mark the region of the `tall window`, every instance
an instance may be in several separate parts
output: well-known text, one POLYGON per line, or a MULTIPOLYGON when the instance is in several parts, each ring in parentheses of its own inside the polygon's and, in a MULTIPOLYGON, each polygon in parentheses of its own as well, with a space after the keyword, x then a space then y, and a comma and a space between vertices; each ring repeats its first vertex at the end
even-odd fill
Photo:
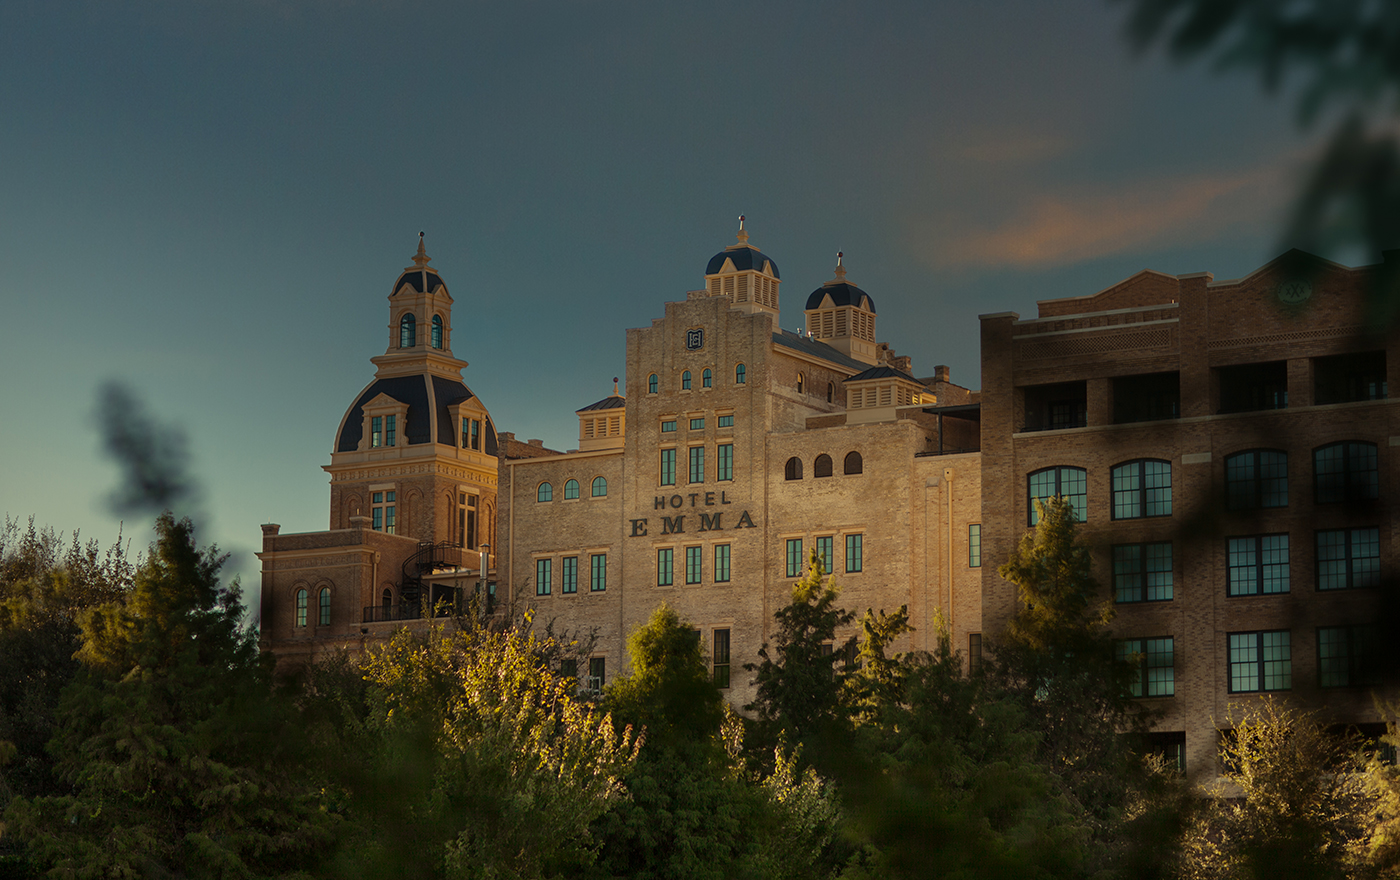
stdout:
POLYGON ((831 404, 834 400, 834 384, 829 382, 827 388, 827 402, 831 404))
POLYGON ((687 370, 682 373, 682 389, 690 391, 692 379, 690 371, 687 370))
POLYGON ((416 343, 415 324, 415 317, 410 313, 405 315, 401 318, 400 325, 400 335, 399 348, 410 348, 414 347, 416 343))
POLYGON ((319 615, 318 622, 320 626, 328 626, 331 622, 331 592, 329 588, 322 588, 319 593, 319 615))
POLYGON ((1113 503, 1113 520, 1145 517, 1168 516, 1172 513, 1171 465, 1168 461, 1152 460, 1141 460, 1118 465, 1112 469, 1113 503))
POLYGON ((1130 687, 1130 697, 1157 697, 1174 696, 1174 641, 1172 637, 1162 638, 1125 640, 1117 642, 1116 651, 1119 659, 1125 661, 1136 661, 1136 676, 1130 687))
POLYGON ((713 649, 714 683, 717 688, 726 689, 730 686, 730 629, 715 629, 713 635, 713 649))
POLYGON ((1314 466, 1316 503, 1372 501, 1379 497, 1379 486, 1377 448, 1375 444, 1362 442, 1339 442, 1314 450, 1314 466))
POLYGON ((561 594, 573 594, 577 592, 578 582, 578 557, 574 556, 561 558, 561 594))
POLYGON ((392 609, 392 603, 393 597, 391 589, 386 587, 383 591, 381 597, 382 620, 387 620, 391 619, 392 609))
POLYGON ((832 476, 833 470, 833 464, 830 456, 824 453, 818 455, 815 460, 813 469, 814 477, 827 477, 832 476))
POLYGON ((1122 603, 1149 601, 1167 601, 1173 598, 1172 544, 1168 542, 1159 543, 1120 545, 1113 547, 1113 575, 1116 601, 1122 603))
POLYGON ((725 583, 730 581, 730 563, 731 559, 730 544, 720 544, 714 546, 714 582, 719 583, 725 583))
POLYGON ((800 394, 804 392, 805 378, 805 374, 799 371, 797 378, 796 391, 800 394))
POLYGON ((551 595, 552 585, 552 559, 545 558, 536 560, 536 571, 535 575, 536 585, 536 595, 541 596, 551 595))
POLYGON ((547 502, 552 501, 553 493, 552 485, 548 482, 542 482, 537 489, 537 502, 547 502))
POLYGON ((1316 532, 1317 554, 1317 589, 1322 590, 1374 587, 1380 583, 1380 545, 1378 528, 1324 530, 1316 532))
POLYGON ((815 547, 821 562, 822 570, 822 574, 830 574, 833 570, 833 562, 834 538, 831 536, 825 536, 815 538, 815 547))
POLYGON ((308 590, 304 589, 299 589, 296 594, 296 626, 301 627, 305 627, 307 623, 308 590))
POLYGON ((844 463, 844 473, 848 475, 859 474, 863 473, 863 460, 861 454, 856 451, 852 451, 845 456, 844 463))
POLYGON ((371 418, 371 431, 370 448, 377 448, 383 446, 383 417, 376 416, 371 418))
POLYGON ((863 534, 846 534, 845 542, 846 573, 855 573, 863 571, 863 534))
POLYGON ((803 467, 801 459, 797 457, 792 457, 786 461, 784 472, 785 480, 801 480, 803 477, 803 467))
POLYGON ((594 554, 590 556, 591 566, 590 592, 600 592, 606 590, 607 570, 607 554, 594 554))
POLYGON ((1232 455, 1225 458, 1226 472, 1227 504, 1229 509, 1236 510, 1286 507, 1288 503, 1288 486, 1287 453, 1274 450, 1250 450, 1232 455))
POLYGON ((1228 538, 1228 596, 1241 596, 1277 594, 1290 592, 1289 535, 1277 534, 1228 538))
POLYGON ((703 548, 696 546, 686 548, 686 584, 699 584, 702 580, 702 568, 703 548))
POLYGON ((974 674, 980 671, 982 666, 982 638, 981 633, 969 633, 968 668, 969 674, 974 674))
POLYGON ((608 492, 607 482, 604 477, 598 476, 592 481, 591 490, 592 497, 605 497, 608 492))
POLYGON ((459 546, 471 549, 477 549, 478 515, 478 507, 479 497, 475 494, 459 493, 458 520, 458 532, 459 546))
POLYGON ((1229 634, 1230 693, 1291 690, 1291 634, 1287 630, 1235 633, 1229 634))
POLYGON ((703 483, 705 479, 705 451, 704 447, 690 447, 688 452, 689 458, 689 482, 693 484, 699 483, 703 483))
POLYGON ((1324 687, 1341 687, 1378 684, 1376 665, 1380 647, 1380 632, 1375 625, 1320 627, 1317 631, 1319 686, 1324 687))
POLYGON ((674 559, 674 551, 670 548, 660 548, 657 554, 657 586, 673 586, 674 559))
POLYGON ((589 670, 588 689, 594 691, 601 691, 606 682, 606 666, 604 657, 591 657, 589 660, 589 670))
POLYGON ((735 384, 746 384, 746 368, 744 364, 740 363, 735 367, 735 384))
POLYGON ((711 388, 713 384, 713 375, 710 368, 705 368, 702 373, 702 388, 711 388))
POLYGON ((672 448, 660 449, 660 485, 673 487, 676 483, 676 449, 672 448))
POLYGON ((392 491, 381 491, 371 493, 372 528, 376 531, 382 531, 389 534, 395 534, 396 516, 396 493, 392 491))
POLYGON ((969 560, 968 565, 973 568, 981 566, 981 529, 980 524, 969 524, 969 540, 968 544, 969 548, 969 560))
POLYGON ((390 447, 396 446, 396 415, 389 415, 385 417, 385 424, 384 445, 390 447))
POLYGON ((431 333, 431 344, 434 349, 443 349, 443 332, 444 328, 442 319, 439 315, 434 315, 432 320, 431 333))
POLYGON ((716 479, 720 481, 733 481, 733 444, 718 444, 717 449, 717 466, 716 479))
POLYGON ((564 490, 564 499, 569 500, 578 499, 580 496, 580 488, 577 480, 571 478, 565 483, 564 490))
POLYGON ((462 417, 462 448, 481 451, 481 420, 462 417))
POLYGON ((657 374, 654 373, 649 375, 648 380, 648 394, 656 394, 658 391, 659 380, 657 374))
POLYGON ((1033 527, 1039 521, 1035 501, 1044 501, 1057 496, 1063 496, 1068 502, 1078 522, 1087 522, 1087 478, 1085 469, 1074 467, 1059 466, 1031 473, 1028 478, 1028 521, 1033 527))
POLYGON ((802 538, 786 539, 786 577, 802 577, 803 571, 802 538))

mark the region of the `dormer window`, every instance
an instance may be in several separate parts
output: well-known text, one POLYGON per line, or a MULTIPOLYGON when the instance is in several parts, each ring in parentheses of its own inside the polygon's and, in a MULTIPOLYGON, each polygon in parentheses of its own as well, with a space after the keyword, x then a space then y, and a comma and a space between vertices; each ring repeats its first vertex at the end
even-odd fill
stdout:
POLYGON ((397 420, 395 414, 386 416, 375 416, 371 418, 371 448, 383 447, 391 447, 396 445, 396 434, 397 420))
POLYGON ((400 335, 399 348, 413 348, 416 344, 415 317, 410 313, 405 315, 401 318, 400 325, 400 335))
POLYGON ((432 320, 431 335, 431 346, 435 349, 442 350, 444 343, 443 334, 444 330, 442 317, 438 315, 434 315, 432 320))
POLYGON ((462 433, 461 438, 461 445, 463 449, 481 451, 481 420, 472 418, 462 417, 461 422, 462 433))

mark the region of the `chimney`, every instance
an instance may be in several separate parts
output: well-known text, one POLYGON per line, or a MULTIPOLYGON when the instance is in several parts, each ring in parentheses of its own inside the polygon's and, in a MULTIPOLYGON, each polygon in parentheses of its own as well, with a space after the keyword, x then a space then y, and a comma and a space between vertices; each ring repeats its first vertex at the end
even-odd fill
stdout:
POLYGON ((936 383, 950 383, 950 368, 946 365, 937 365, 935 368, 934 378, 936 383))

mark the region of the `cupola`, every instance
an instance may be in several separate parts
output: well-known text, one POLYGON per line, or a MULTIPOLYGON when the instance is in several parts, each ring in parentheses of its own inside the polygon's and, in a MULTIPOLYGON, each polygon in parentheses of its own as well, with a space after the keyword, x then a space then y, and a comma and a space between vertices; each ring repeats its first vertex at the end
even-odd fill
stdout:
POLYGON ((625 412, 626 398, 618 392, 618 379, 614 377, 614 387, 611 395, 576 411, 580 421, 579 440, 579 451, 623 448, 625 439, 625 412))
POLYGON ((842 251, 838 252, 835 277, 809 295, 805 309, 807 331, 809 336, 825 343, 859 361, 873 365, 879 363, 876 339, 876 313, 873 299, 861 289, 847 280, 842 251))
POLYGON ((775 262, 747 242, 749 237, 745 227, 745 217, 740 215, 737 242, 711 258, 705 271, 706 287, 710 296, 727 296, 734 307, 748 313, 762 312, 772 315, 776 326, 778 316, 780 275, 775 262))
POLYGON ((391 290, 389 298, 391 309, 387 355, 415 352, 422 353, 441 353, 450 356, 451 313, 452 299, 445 284, 436 270, 427 265, 432 260, 425 252, 424 233, 420 232, 418 249, 411 266, 404 269, 391 290))

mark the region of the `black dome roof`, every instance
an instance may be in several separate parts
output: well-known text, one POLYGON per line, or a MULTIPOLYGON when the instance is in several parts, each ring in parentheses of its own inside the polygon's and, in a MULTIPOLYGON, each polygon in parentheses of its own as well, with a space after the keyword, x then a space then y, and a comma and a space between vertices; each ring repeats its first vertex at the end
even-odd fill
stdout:
POLYGON ((431 292, 442 286, 443 282, 435 270, 414 268, 405 271, 395 283, 393 289, 393 293, 397 293, 406 282, 418 293, 431 292))
MULTIPOLYGON (((363 432, 363 406, 382 393, 408 406, 407 423, 402 430, 403 443, 409 446, 433 442, 434 427, 438 444, 455 446, 460 441, 447 407, 475 396, 462 381, 434 375, 420 374, 376 379, 358 395, 341 424, 335 447, 335 452, 353 452, 358 448, 363 432)), ((484 452, 488 455, 497 455, 497 437, 489 414, 486 418, 484 452)))
POLYGON ((869 295, 861 289, 849 283, 842 281, 824 285, 812 292, 807 301, 805 309, 812 310, 820 308, 824 296, 830 295, 835 306, 852 306, 861 307, 861 299, 866 298, 868 311, 876 313, 875 303, 869 295))
POLYGON ((757 249, 747 245, 727 249, 715 255, 710 259, 705 272, 706 276, 720 272, 726 258, 732 260, 736 270, 762 270, 765 262, 769 263, 772 276, 781 279, 776 263, 757 249))

